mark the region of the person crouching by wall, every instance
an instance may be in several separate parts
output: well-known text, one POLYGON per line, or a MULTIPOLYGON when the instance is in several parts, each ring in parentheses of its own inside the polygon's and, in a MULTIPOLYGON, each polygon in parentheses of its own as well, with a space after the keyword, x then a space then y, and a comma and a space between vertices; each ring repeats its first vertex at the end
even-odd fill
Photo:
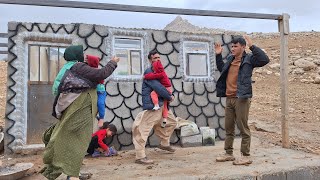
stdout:
POLYGON ((98 157, 102 155, 107 157, 117 155, 117 151, 112 147, 109 148, 105 141, 106 138, 111 137, 117 133, 117 129, 115 125, 111 124, 108 122, 104 122, 103 125, 100 130, 99 130, 92 134, 92 138, 88 148, 87 153, 93 157, 98 157))

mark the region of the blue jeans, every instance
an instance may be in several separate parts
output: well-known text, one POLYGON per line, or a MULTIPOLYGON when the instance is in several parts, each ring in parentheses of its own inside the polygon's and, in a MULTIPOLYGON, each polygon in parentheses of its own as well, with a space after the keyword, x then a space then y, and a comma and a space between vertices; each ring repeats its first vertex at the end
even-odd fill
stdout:
POLYGON ((99 119, 104 119, 105 113, 105 105, 106 95, 107 97, 106 91, 97 91, 98 100, 97 101, 98 111, 99 115, 99 119))

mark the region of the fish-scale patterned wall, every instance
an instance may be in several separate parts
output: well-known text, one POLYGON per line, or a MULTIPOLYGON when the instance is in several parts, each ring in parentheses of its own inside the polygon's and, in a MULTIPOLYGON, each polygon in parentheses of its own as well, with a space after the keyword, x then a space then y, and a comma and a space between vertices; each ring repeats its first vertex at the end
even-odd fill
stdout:
MULTIPOLYGON (((224 115, 225 99, 216 97, 215 82, 219 75, 215 67, 215 59, 212 44, 219 41, 224 46, 223 59, 230 52, 229 45, 233 37, 225 35, 215 35, 212 37, 205 35, 185 34, 173 32, 153 30, 111 28, 104 26, 81 24, 67 24, 69 25, 57 24, 19 23, 9 23, 9 54, 8 77, 8 88, 6 121, 7 149, 18 152, 19 147, 25 146, 19 132, 26 133, 26 127, 21 127, 28 120, 23 117, 27 108, 18 100, 27 101, 16 95, 25 93, 20 91, 27 91, 27 84, 21 84, 17 83, 17 79, 25 77, 27 74, 19 72, 27 72, 26 66, 18 66, 16 61, 22 61, 26 53, 19 53, 17 49, 25 47, 23 43, 30 40, 35 41, 40 40, 45 43, 47 39, 42 37, 53 38, 56 36, 64 37, 57 40, 66 39, 70 39, 71 43, 83 44, 85 49, 85 53, 97 55, 102 59, 100 65, 104 66, 108 61, 112 51, 112 35, 133 36, 142 37, 144 40, 144 71, 148 66, 147 53, 151 50, 155 49, 160 53, 162 62, 173 86, 175 99, 170 105, 171 109, 175 115, 187 120, 194 121, 199 126, 209 126, 216 129, 216 134, 218 139, 224 139, 225 135, 224 128, 224 115), (182 49, 182 40, 195 40, 209 42, 210 46, 210 77, 206 79, 188 78, 184 76, 182 49), (23 42, 16 43, 20 36, 23 36, 23 42), (18 85, 23 90, 18 90, 18 85)), ((142 78, 120 78, 111 77, 106 80, 106 87, 108 95, 106 102, 106 120, 115 124, 118 129, 118 134, 108 141, 119 149, 129 149, 133 148, 131 132, 131 128, 135 117, 142 109, 141 92, 142 82, 142 78)), ((153 132, 150 135, 147 145, 152 146, 157 145, 158 141, 153 132)), ((179 142, 178 134, 174 133, 171 139, 171 143, 175 144, 179 142)), ((51 113, 52 112, 48 112, 48 117, 51 113)))

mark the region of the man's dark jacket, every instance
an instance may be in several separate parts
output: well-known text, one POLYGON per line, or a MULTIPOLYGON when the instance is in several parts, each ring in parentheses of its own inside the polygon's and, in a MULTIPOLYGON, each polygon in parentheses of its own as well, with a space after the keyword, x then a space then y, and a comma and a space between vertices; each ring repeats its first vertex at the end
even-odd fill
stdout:
MULTIPOLYGON (((253 44, 250 48, 251 52, 253 53, 248 53, 244 52, 242 57, 240 66, 238 74, 237 85, 237 91, 236 96, 239 98, 251 98, 252 96, 252 76, 253 68, 257 67, 261 67, 269 63, 269 59, 265 52, 253 44)), ((221 73, 216 85, 217 91, 217 97, 226 97, 226 81, 229 70, 231 64, 234 59, 234 58, 233 54, 227 57, 227 61, 224 63, 222 59, 222 55, 217 53, 216 58, 216 64, 218 69, 221 73)))
MULTIPOLYGON (((153 103, 150 95, 153 90, 156 91, 159 97, 159 106, 161 107, 163 104, 163 100, 165 99, 169 101, 171 100, 171 95, 161 83, 157 80, 143 80, 142 89, 142 97, 143 109, 145 110, 149 110, 153 109, 154 105, 153 103)), ((147 68, 144 74, 146 74, 152 72, 151 68, 147 68)))

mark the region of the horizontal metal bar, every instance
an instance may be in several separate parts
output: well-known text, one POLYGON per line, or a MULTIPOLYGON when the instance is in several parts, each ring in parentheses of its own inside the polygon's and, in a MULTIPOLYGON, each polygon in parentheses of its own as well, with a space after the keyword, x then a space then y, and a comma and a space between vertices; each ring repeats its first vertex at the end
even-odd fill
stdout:
POLYGON ((0 49, 0 54, 8 54, 8 51, 1 51, 0 49))
POLYGON ((51 85, 55 82, 51 81, 28 81, 28 84, 31 85, 51 85))
POLYGON ((46 6, 55 7, 78 8, 88 9, 109 10, 120 11, 139 12, 150 13, 173 14, 185 15, 204 16, 226 17, 241 18, 265 19, 270 19, 277 20, 282 19, 282 15, 276 14, 269 14, 253 13, 239 12, 219 11, 207 10, 185 9, 175 8, 153 7, 147 6, 125 5, 118 4, 100 3, 88 2, 74 1, 52 0, 0 0, 0 4, 10 4, 23 5, 46 6))
POLYGON ((8 44, 6 43, 0 43, 0 47, 8 47, 8 44))
MULTIPOLYGON (((6 33, 0 33, 0 38, 7 38, 8 36, 8 34, 6 33)), ((1 2, 0 1, 0 3, 1 3, 1 2)))

